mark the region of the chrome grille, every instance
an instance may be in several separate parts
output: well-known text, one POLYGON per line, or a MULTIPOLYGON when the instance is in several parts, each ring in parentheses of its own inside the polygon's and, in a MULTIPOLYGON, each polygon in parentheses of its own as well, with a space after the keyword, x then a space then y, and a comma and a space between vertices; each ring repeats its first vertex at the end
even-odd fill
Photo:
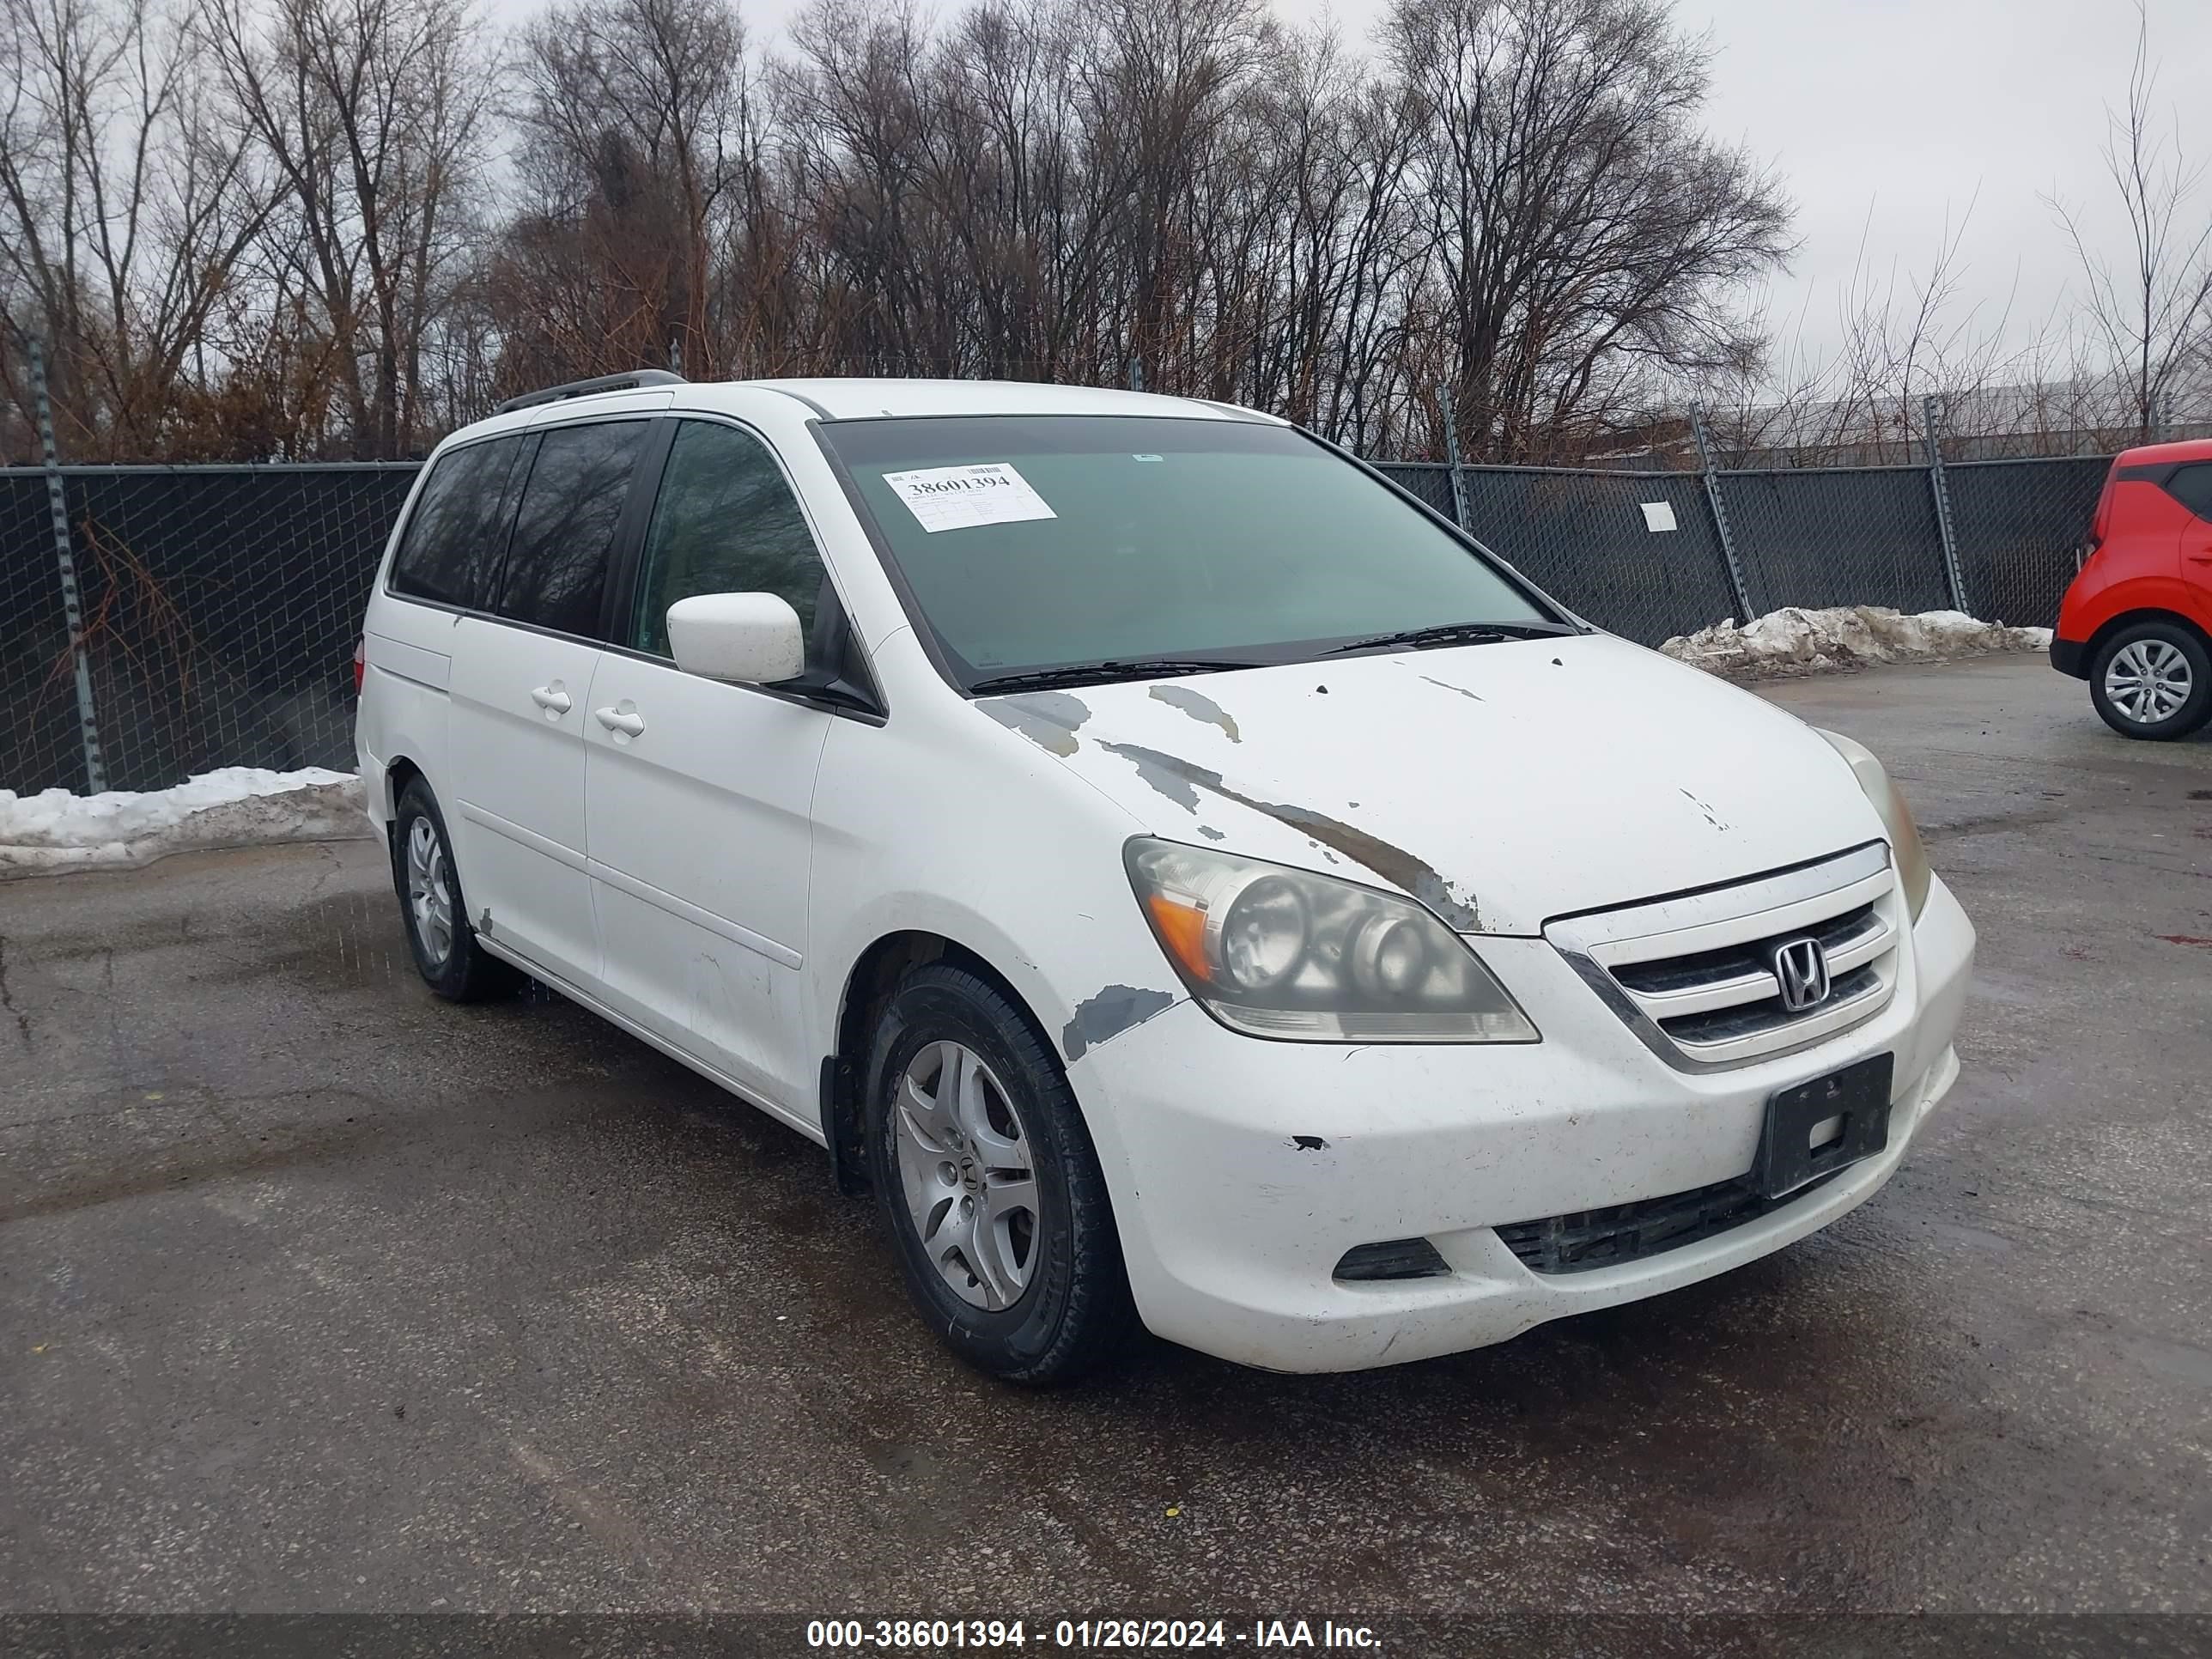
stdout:
POLYGON ((1898 946, 1905 939, 1905 921, 1886 846, 1875 842, 1813 865, 1729 886, 1559 921, 1547 926, 1545 935, 1654 1052, 1682 1070, 1717 1069, 1785 1053, 1838 1035, 1881 1011, 1895 990, 1898 946), (1771 959, 1776 946, 1808 937, 1820 941, 1830 980, 1826 996, 1800 1011, 1788 1008, 1771 959))

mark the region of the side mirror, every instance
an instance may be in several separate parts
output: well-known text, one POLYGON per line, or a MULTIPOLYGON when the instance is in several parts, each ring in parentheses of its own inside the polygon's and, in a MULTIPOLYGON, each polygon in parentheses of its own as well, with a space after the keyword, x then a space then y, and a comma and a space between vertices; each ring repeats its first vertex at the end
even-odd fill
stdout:
POLYGON ((694 595, 671 605, 666 617, 672 651, 679 669, 703 678, 742 684, 770 684, 796 678, 805 667, 805 643, 799 616, 789 603, 775 594, 755 592, 694 595))

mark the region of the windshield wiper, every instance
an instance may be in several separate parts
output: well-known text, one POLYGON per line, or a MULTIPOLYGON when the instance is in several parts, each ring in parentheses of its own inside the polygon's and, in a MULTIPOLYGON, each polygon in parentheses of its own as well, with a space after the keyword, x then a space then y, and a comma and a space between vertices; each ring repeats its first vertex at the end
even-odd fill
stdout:
POLYGON ((1431 646, 1481 643, 1565 636, 1577 631, 1565 624, 1544 623, 1498 622, 1469 622, 1435 625, 1368 636, 1328 648, 1323 654, 1337 654, 1394 646, 1419 648, 1431 646))
POLYGON ((1163 657, 1106 660, 1028 671, 988 678, 971 684, 968 689, 971 696, 1045 688, 1057 685, 1218 672, 1267 665, 1256 662, 1214 659, 1180 659, 1163 657))

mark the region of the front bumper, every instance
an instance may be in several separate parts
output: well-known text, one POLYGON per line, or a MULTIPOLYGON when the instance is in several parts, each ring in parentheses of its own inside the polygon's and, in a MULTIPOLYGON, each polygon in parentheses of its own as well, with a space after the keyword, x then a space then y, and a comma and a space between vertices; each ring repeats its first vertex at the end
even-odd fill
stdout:
POLYGON ((1292 1372, 1358 1370, 1500 1342, 1539 1322, 1684 1286, 1772 1251, 1836 1219, 1881 1187, 1958 1072, 1953 1045, 1974 947, 1972 927, 1941 880, 1934 883, 1889 1006, 1872 1020, 1818 1048, 1724 1072, 1685 1074, 1658 1061, 1541 939, 1485 939, 1480 951, 1543 1031, 1539 1045, 1337 1046, 1261 1041, 1229 1033, 1188 1000, 1096 1048, 1072 1072, 1111 1184, 1133 1291, 1146 1325, 1159 1335, 1242 1364, 1292 1372), (1741 1176, 1751 1168, 1769 1095, 1883 1051, 1896 1056, 1888 1142, 1884 1151, 1751 1223, 1620 1267, 1547 1276, 1524 1267, 1493 1231, 1499 1225, 1689 1191, 1741 1176), (1334 1264, 1355 1245, 1425 1237, 1452 1270, 1443 1277, 1365 1283, 1336 1281, 1334 1264))
POLYGON ((2089 673, 2087 642, 2062 639, 2054 635, 2048 647, 2051 666, 2058 672, 2076 678, 2087 679, 2089 673))

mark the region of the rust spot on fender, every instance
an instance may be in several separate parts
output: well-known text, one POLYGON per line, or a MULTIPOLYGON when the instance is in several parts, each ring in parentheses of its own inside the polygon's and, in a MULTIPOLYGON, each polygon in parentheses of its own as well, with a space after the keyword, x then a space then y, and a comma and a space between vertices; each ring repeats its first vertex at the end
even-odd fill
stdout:
POLYGON ((1182 685, 1166 684, 1150 687, 1149 696, 1187 714, 1195 720, 1218 726, 1231 742, 1241 742, 1240 731, 1235 720, 1213 700, 1199 692, 1182 685))
POLYGON ((1474 903, 1460 896, 1432 866, 1376 836, 1314 810, 1293 804, 1265 802, 1229 787, 1219 773, 1140 745, 1104 742, 1099 747, 1131 761, 1145 781, 1188 811, 1197 811, 1199 788, 1256 810, 1332 848, 1416 897, 1459 932, 1481 932, 1479 912, 1474 903))

